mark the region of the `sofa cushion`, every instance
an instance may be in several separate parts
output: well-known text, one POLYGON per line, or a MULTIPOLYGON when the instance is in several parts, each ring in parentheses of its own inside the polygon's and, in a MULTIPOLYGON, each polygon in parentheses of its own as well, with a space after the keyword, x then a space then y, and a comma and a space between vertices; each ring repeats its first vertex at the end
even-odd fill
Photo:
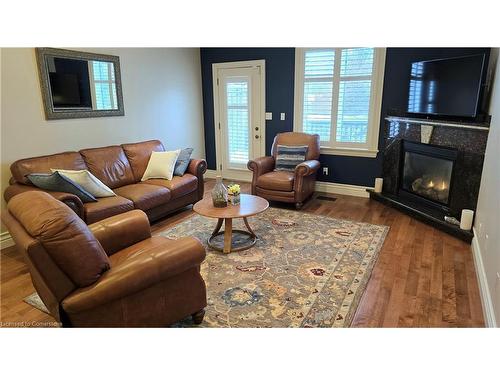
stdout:
MULTIPOLYGON (((91 173, 104 183, 104 184, 112 189, 131 184, 135 182, 132 170, 128 160, 123 150, 120 146, 111 146, 107 147, 80 150, 80 152, 91 173)), ((67 170, 71 168, 63 168, 67 170)))
POLYGON ((51 168, 58 169, 88 169, 81 155, 77 152, 65 152, 56 154, 44 156, 22 159, 14 162, 10 167, 14 180, 20 183, 31 185, 31 183, 26 176, 32 173, 51 173, 51 168))
POLYGON ((128 159, 134 175, 135 182, 139 182, 144 174, 149 161, 149 159, 153 151, 159 152, 164 150, 163 144, 158 140, 151 140, 149 141, 139 142, 137 143, 123 144, 122 147, 128 159))
POLYGON ((52 171, 57 172, 61 175, 69 179, 80 186, 95 197, 100 198, 106 197, 115 196, 115 193, 101 181, 91 173, 87 170, 54 170, 52 171))
POLYGON ((143 241, 136 243, 117 252, 111 255, 109 259, 112 267, 118 267, 128 262, 133 259, 141 256, 141 254, 147 253, 152 250, 156 248, 161 247, 171 246, 175 244, 175 240, 160 236, 155 236, 143 240, 143 241))
POLYGON ((288 192, 293 190, 294 180, 294 173, 286 171, 274 171, 262 175, 258 177, 256 185, 261 188, 271 190, 286 191, 288 192))
POLYGON ((174 175, 179 176, 183 176, 188 168, 193 150, 193 148, 184 148, 186 149, 182 149, 175 164, 174 175))
POLYGON ((30 181, 37 187, 44 190, 69 193, 77 196, 83 203, 96 202, 96 198, 82 187, 82 186, 56 171, 50 174, 42 173, 32 173, 27 176, 30 181))
POLYGON ((115 189, 114 192, 120 196, 127 198, 134 203, 135 208, 145 211, 158 206, 168 203, 171 198, 171 192, 167 188, 160 186, 143 184, 134 184, 128 185, 115 189))
POLYGON ((84 204, 84 214, 86 223, 89 224, 99 221, 108 217, 132 210, 134 209, 134 205, 132 201, 120 196, 115 196, 113 197, 99 198, 97 202, 88 203, 84 204))
POLYGON ((198 181, 197 177, 190 174, 185 174, 182 176, 173 176, 172 180, 158 179, 150 179, 140 183, 143 184, 150 184, 165 187, 169 189, 171 193, 171 198, 174 199, 188 194, 196 190, 198 186, 198 181))
POLYGON ((140 181, 143 181, 154 178, 161 178, 171 180, 173 176, 176 162, 181 150, 171 151, 153 152, 150 158, 145 172, 140 181))
POLYGON ((8 210, 22 225, 29 234, 40 242, 50 257, 57 265, 77 286, 82 287, 92 284, 100 278, 102 274, 110 268, 109 260, 102 247, 84 222, 65 204, 52 197, 48 193, 37 191, 30 191, 13 197, 8 204, 8 210))

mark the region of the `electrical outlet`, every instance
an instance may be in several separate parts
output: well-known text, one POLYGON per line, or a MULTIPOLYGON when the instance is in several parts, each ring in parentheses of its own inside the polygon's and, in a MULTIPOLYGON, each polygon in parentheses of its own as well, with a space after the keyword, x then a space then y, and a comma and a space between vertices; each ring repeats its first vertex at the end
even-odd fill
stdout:
POLYGON ((266 112, 265 115, 265 119, 268 120, 272 120, 272 112, 266 112))
POLYGON ((280 113, 280 120, 283 121, 285 120, 285 113, 280 113))
POLYGON ((329 173, 328 167, 323 167, 323 173, 324 175, 328 175, 329 173))

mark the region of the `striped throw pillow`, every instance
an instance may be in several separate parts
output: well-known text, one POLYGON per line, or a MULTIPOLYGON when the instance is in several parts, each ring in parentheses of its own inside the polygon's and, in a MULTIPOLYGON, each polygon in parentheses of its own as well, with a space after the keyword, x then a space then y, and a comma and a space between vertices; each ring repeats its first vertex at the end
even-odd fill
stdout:
POLYGON ((277 148, 276 164, 275 169, 277 171, 294 171, 296 166, 301 163, 305 161, 308 145, 300 146, 290 146, 278 145, 277 148))

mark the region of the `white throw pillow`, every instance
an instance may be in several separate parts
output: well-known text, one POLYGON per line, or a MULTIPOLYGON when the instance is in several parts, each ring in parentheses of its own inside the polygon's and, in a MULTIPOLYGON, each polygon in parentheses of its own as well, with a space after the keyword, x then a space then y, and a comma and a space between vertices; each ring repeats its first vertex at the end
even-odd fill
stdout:
POLYGON ((180 149, 175 151, 171 151, 157 152, 153 151, 149 160, 148 165, 144 174, 141 180, 142 181, 155 178, 171 180, 173 176, 175 165, 181 150, 180 149))
POLYGON ((62 175, 68 178, 79 185, 85 190, 97 198, 116 196, 114 192, 101 181, 87 170, 67 170, 51 169, 52 172, 58 171, 62 175))

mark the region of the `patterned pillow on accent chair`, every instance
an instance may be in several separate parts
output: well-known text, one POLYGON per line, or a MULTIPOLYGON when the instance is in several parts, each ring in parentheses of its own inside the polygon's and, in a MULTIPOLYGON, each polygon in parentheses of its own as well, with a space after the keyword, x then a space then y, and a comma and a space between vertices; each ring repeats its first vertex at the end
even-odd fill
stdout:
POLYGON ((301 146, 292 146, 278 145, 277 148, 276 164, 275 169, 277 171, 294 171, 296 166, 306 160, 306 156, 308 147, 307 145, 301 146))

